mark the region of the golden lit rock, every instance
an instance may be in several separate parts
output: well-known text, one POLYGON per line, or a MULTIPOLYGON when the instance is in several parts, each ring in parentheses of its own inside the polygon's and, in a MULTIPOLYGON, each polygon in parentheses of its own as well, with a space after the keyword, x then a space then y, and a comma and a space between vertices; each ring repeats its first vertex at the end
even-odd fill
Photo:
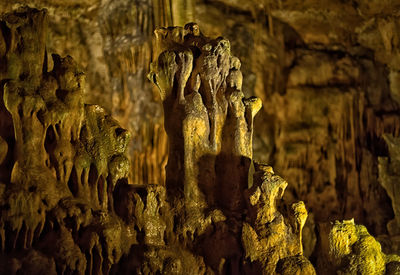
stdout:
POLYGON ((0 17, 0 274, 283 274, 371 274, 398 274, 400 267, 400 257, 390 253, 399 251, 398 168, 399 129, 397 76, 399 68, 396 3, 338 3, 310 1, 300 4, 290 1, 257 3, 253 1, 136 1, 118 0, 70 2, 61 0, 54 2, 35 0, 29 4, 49 10, 18 8, 23 1, 0 3, 2 11, 16 10, 0 17), (353 218, 368 227, 357 225, 351 220, 329 221, 353 218), (253 155, 275 167, 254 161, 253 155))

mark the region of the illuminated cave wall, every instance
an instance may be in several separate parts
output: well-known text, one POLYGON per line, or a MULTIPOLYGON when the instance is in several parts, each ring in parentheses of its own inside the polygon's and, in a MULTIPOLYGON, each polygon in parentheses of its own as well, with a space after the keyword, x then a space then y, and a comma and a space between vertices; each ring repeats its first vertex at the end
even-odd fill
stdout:
POLYGON ((0 11, 6 12, 24 4, 39 8, 47 8, 49 24, 46 45, 49 67, 53 66, 50 52, 62 56, 71 55, 86 73, 84 102, 102 105, 125 128, 131 132, 132 139, 126 151, 130 161, 129 182, 138 185, 159 184, 165 181, 164 167, 168 161, 167 136, 164 130, 162 104, 156 88, 147 79, 150 61, 154 60, 152 31, 159 26, 182 25, 191 21, 197 22, 205 35, 212 37, 222 35, 230 40, 232 53, 241 60, 243 76, 243 92, 246 97, 257 96, 262 100, 263 106, 254 121, 254 159, 267 163, 289 183, 280 207, 283 212, 293 202, 303 199, 310 215, 303 231, 305 255, 312 257, 317 237, 315 232, 323 230, 322 222, 354 218, 356 223, 365 225, 371 234, 378 238, 386 253, 398 253, 400 245, 398 239, 400 223, 397 182, 398 152, 400 88, 399 37, 399 4, 395 1, 372 1, 362 0, 346 1, 187 1, 150 0, 86 1, 14 1, 0 0, 0 11))

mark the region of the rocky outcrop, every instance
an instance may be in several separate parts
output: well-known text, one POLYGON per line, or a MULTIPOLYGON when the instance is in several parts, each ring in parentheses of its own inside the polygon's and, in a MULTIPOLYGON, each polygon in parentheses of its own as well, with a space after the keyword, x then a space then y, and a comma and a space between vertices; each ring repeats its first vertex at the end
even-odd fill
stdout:
POLYGON ((250 266, 249 270, 245 269, 245 274, 257 274, 256 270, 250 269, 254 264, 258 264, 262 266, 262 274, 272 274, 276 271, 279 274, 315 274, 314 269, 308 259, 303 256, 302 237, 302 229, 307 218, 307 211, 303 202, 294 203, 288 216, 284 217, 276 208, 276 200, 281 200, 288 183, 274 173, 271 167, 266 165, 256 164, 254 176, 254 184, 250 189, 246 190, 246 195, 248 206, 248 216, 246 220, 243 224, 242 233, 242 242, 246 259, 250 262, 250 266))

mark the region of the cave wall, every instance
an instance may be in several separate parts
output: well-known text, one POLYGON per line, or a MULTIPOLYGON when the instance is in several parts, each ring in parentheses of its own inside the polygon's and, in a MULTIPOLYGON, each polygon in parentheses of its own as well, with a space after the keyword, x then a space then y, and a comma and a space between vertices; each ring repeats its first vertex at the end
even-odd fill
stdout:
MULTIPOLYGON (((254 144, 254 158, 269 164, 290 183, 284 197, 285 205, 299 199, 304 200, 310 213, 306 229, 313 235, 315 223, 338 219, 354 218, 357 223, 364 224, 375 236, 388 234, 387 223, 395 217, 397 211, 392 205, 391 194, 384 189, 384 170, 379 168, 378 157, 389 158, 389 150, 382 134, 399 135, 400 77, 398 19, 399 4, 395 1, 312 1, 184 1, 152 0, 134 1, 61 1, 14 1, 0 0, 0 10, 5 12, 24 4, 48 9, 49 25, 47 39, 47 52, 73 56, 86 73, 87 77, 84 97, 86 102, 100 104, 131 132, 133 142, 129 143, 128 154, 132 166, 129 178, 135 184, 158 184, 164 182, 168 151, 167 138, 164 128, 161 98, 146 77, 152 57, 153 31, 158 26, 181 25, 194 20, 209 37, 222 35, 230 40, 232 51, 242 61, 243 91, 246 96, 257 96, 263 101, 263 107, 255 119, 254 144)), ((382 236, 386 252, 396 252, 396 244, 382 236)), ((311 253, 315 241, 311 241, 307 253, 311 253)), ((49 69, 53 66, 49 55, 49 69)))
POLYGON ((23 7, 1 15, 0 26, 1 65, 0 78, 2 100, 0 104, 4 115, 0 117, 1 154, 2 173, 9 176, 0 183, 0 272, 6 274, 237 274, 273 274, 281 261, 280 270, 306 270, 315 273, 314 267, 302 253, 302 229, 308 215, 303 202, 294 203, 291 215, 283 215, 277 210, 275 201, 281 197, 287 185, 286 181, 274 174, 270 166, 252 163, 253 118, 261 107, 261 100, 256 98, 245 99, 241 90, 242 78, 239 59, 231 55, 229 41, 222 38, 211 39, 201 35, 197 25, 190 25, 190 31, 181 27, 157 29, 155 59, 151 66, 154 84, 159 88, 165 114, 165 123, 171 148, 167 168, 167 184, 136 184, 129 178, 130 164, 126 154, 131 133, 119 125, 104 108, 98 105, 84 103, 85 74, 71 56, 62 57, 52 53, 53 66, 49 70, 46 49, 46 39, 48 23, 47 10, 23 7), (249 166, 254 164, 254 173, 249 173, 249 166))
MULTIPOLYGON (((300 30, 296 12, 280 17, 280 12, 290 10, 290 5, 240 5, 234 2, 187 3, 187 12, 179 9, 176 3, 150 3, 147 15, 142 14, 144 2, 134 2, 127 5, 100 4, 109 14, 110 25, 100 27, 103 45, 100 52, 83 43, 65 50, 82 54, 78 49, 84 49, 101 58, 83 57, 79 65, 68 55, 50 54, 53 41, 57 41, 53 21, 67 27, 84 23, 70 18, 82 5, 63 6, 63 2, 52 4, 67 12, 72 24, 65 24, 54 10, 18 9, 1 17, 0 57, 1 109, 0 270, 10 274, 118 274, 127 273, 150 274, 315 274, 315 269, 323 274, 396 274, 400 267, 400 257, 381 252, 398 252, 399 217, 397 197, 398 161, 398 123, 395 79, 392 75, 396 67, 396 50, 387 60, 368 44, 368 36, 349 44, 331 34, 324 38, 326 32, 309 34, 310 23, 305 25, 307 35, 300 30), (174 28, 157 28, 154 35, 138 38, 128 24, 146 25, 143 20, 153 13, 167 25, 196 18, 205 28, 192 24, 174 28), (134 9, 138 16, 133 24, 131 16, 114 18, 122 9, 134 9), (289 180, 289 184, 262 162, 272 163, 289 180), (127 122, 135 140, 128 146, 130 133, 119 125, 127 122), (111 80, 116 86, 111 90, 98 82, 111 80), (95 67, 104 75, 98 79, 90 77, 95 67), (158 89, 153 91, 144 77, 148 76, 158 89), (213 38, 225 31, 234 38, 213 38), (225 26, 217 23, 222 16, 228 16, 225 26), (153 107, 160 111, 149 115, 146 110, 153 107), (168 133, 169 157, 165 157, 168 133), (140 65, 151 61, 150 70, 140 65), (140 93, 144 102, 134 101, 140 93), (105 108, 90 103, 104 102, 105 108), (326 222, 351 218, 355 220, 326 222), (88 83, 83 69, 86 65, 88 83), (378 236, 379 243, 370 234, 378 236)), ((351 6, 360 14, 369 10, 360 4, 351 6)), ((360 36, 365 35, 364 28, 353 31, 360 36)), ((15 9, 18 5, 4 4, 5 9, 15 9)), ((397 45, 395 37, 390 37, 390 43, 397 45)), ((162 24, 153 18, 153 25, 162 24)), ((138 33, 149 32, 142 28, 138 33)))
POLYGON ((358 222, 365 224, 375 234, 386 234, 386 223, 393 217, 390 200, 378 180, 378 156, 387 156, 388 152, 381 134, 388 133, 398 137, 399 130, 397 74, 399 65, 396 2, 351 1, 346 3, 334 1, 307 1, 300 3, 293 1, 264 2, 258 5, 254 2, 226 1, 207 1, 196 6, 199 24, 210 32, 222 33, 231 40, 233 50, 243 62, 244 89, 248 94, 260 97, 263 102, 263 109, 255 120, 254 157, 270 164, 291 183, 285 199, 290 202, 297 198, 304 200, 318 222, 338 218, 354 218, 358 222), (222 16, 225 24, 217 24, 222 16))

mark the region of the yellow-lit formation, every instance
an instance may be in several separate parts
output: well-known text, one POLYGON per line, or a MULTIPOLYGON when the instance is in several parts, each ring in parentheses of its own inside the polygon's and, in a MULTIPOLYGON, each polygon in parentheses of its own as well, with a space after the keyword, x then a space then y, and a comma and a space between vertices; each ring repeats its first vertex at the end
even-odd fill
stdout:
MULTIPOLYGON (((0 17, 0 179, 0 274, 290 274, 351 274, 400 274, 400 256, 383 254, 380 243, 364 227, 349 220, 319 223, 316 255, 306 256, 302 244, 312 238, 305 233, 308 214, 307 202, 299 201, 292 203, 282 200, 289 183, 275 173, 271 166, 253 160, 253 137, 255 116, 262 108, 262 100, 256 97, 245 98, 240 59, 232 55, 230 41, 222 37, 208 38, 196 23, 189 23, 182 27, 160 27, 154 31, 154 46, 148 78, 159 90, 164 112, 164 124, 168 139, 168 157, 164 183, 161 176, 154 176, 152 182, 135 181, 128 151, 130 135, 102 106, 84 103, 85 74, 71 56, 52 55, 53 68, 49 71, 46 47, 48 19, 47 11, 24 7, 0 17)), ((389 226, 390 233, 395 236, 399 218, 397 206, 399 192, 396 184, 399 140, 385 135, 391 159, 381 158, 379 164, 380 180, 392 200, 395 217, 389 226)), ((177 1, 168 8, 178 10, 177 2, 194 5, 192 1, 177 1)), ((177 22, 184 22, 186 17, 171 18, 177 22)), ((163 163, 167 160, 150 160, 154 163, 163 163)))

